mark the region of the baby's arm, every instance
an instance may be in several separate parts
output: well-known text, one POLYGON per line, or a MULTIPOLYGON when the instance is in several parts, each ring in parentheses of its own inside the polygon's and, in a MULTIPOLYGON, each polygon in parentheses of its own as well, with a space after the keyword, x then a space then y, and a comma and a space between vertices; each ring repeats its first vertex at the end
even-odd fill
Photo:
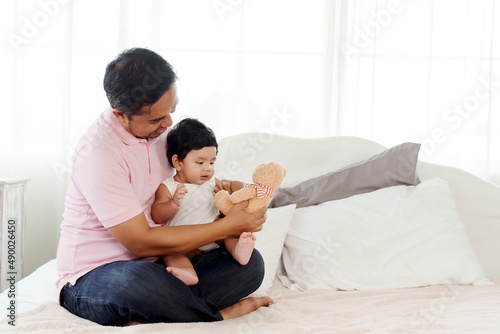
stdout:
POLYGON ((239 190, 245 186, 245 183, 240 181, 233 180, 229 180, 223 179, 225 180, 220 180, 216 178, 216 184, 215 188, 214 193, 216 193, 221 190, 225 190, 229 192, 230 195, 234 192, 239 190))
POLYGON ((177 212, 187 191, 185 185, 181 184, 178 185, 175 192, 173 196, 171 195, 169 190, 164 184, 160 184, 160 185, 155 194, 155 200, 152 206, 151 211, 151 215, 154 221, 158 224, 165 224, 169 220, 173 218, 177 212))

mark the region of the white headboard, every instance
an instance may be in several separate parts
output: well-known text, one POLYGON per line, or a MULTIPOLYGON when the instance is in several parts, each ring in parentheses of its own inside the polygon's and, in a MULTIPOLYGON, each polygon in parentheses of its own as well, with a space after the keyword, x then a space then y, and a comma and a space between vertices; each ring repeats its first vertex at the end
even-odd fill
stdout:
POLYGON ((259 164, 264 162, 275 161, 287 168, 287 175, 281 187, 290 187, 315 176, 325 174, 361 160, 368 158, 386 149, 385 147, 372 141, 356 137, 328 137, 312 139, 289 137, 264 133, 247 133, 224 138, 219 143, 219 151, 216 164, 216 174, 220 177, 250 182, 253 169, 259 164))

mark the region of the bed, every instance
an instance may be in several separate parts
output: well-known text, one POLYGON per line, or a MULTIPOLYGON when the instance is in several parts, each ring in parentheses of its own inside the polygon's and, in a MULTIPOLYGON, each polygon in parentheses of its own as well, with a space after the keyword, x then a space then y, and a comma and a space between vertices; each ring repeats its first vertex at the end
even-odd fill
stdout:
POLYGON ((286 167, 287 175, 268 210, 268 218, 263 230, 257 233, 257 245, 266 262, 266 272, 263 284, 254 295, 270 295, 276 302, 241 318, 213 323, 148 324, 122 328, 101 326, 74 316, 56 304, 54 286, 56 271, 55 260, 51 260, 17 283, 15 300, 5 290, 0 296, 1 308, 5 314, 0 321, 1 333, 11 332, 140 333, 144 332, 181 333, 377 333, 500 333, 500 187, 459 169, 418 161, 419 144, 404 143, 391 148, 357 137, 331 137, 312 139, 293 138, 265 133, 247 133, 221 139, 216 167, 218 177, 250 182, 253 168, 261 162, 275 161, 286 167), (15 312, 8 311, 10 304, 15 302, 15 312), (14 319, 16 327, 8 325, 14 319))

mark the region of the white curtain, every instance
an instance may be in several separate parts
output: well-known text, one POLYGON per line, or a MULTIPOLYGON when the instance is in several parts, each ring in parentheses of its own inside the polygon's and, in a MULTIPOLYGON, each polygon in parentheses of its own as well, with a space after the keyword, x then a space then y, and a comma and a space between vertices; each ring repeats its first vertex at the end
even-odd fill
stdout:
POLYGON ((0 144, 0 177, 15 176, 29 177, 28 192, 25 273, 29 273, 42 263, 55 255, 66 189, 71 169, 71 159, 73 148, 83 132, 107 105, 102 83, 105 66, 123 49, 134 47, 148 47, 160 53, 176 68, 179 78, 178 87, 181 101, 175 115, 176 120, 185 115, 199 118, 213 128, 219 138, 245 131, 261 131, 287 135, 310 136, 322 135, 323 27, 325 18, 323 1, 306 1, 163 0, 3 0, 0 4, 2 78, 0 90, 2 97, 0 144))
POLYGON ((500 77, 498 68, 499 46, 493 41, 498 38, 500 9, 493 1, 371 0, 250 0, 3 0, 0 5, 0 58, 2 66, 1 94, 0 177, 29 177, 25 272, 29 272, 55 255, 73 147, 83 132, 107 105, 101 82, 106 64, 124 49, 137 46, 150 48, 160 53, 177 69, 180 101, 174 120, 186 115, 198 118, 214 129, 219 138, 247 131, 258 131, 292 136, 313 137, 332 135, 354 135, 372 139, 390 147, 404 141, 423 142, 422 158, 463 168, 500 183, 500 116, 498 112, 500 77))
POLYGON ((338 78, 341 92, 337 107, 339 111, 335 133, 366 137, 390 146, 403 141, 416 141, 422 143, 420 158, 428 161, 456 166, 470 171, 482 177, 500 184, 500 43, 500 3, 490 0, 470 0, 368 1, 342 1, 342 13, 345 19, 345 32, 340 47, 341 74, 338 78))

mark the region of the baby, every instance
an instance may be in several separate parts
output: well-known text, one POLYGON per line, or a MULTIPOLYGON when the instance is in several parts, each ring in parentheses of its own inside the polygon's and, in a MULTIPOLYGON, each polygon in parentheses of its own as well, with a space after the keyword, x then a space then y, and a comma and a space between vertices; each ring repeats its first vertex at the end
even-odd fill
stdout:
MULTIPOLYGON (((151 212, 153 218, 157 223, 172 226, 201 224, 212 222, 218 218, 219 212, 214 203, 214 189, 216 182, 214 175, 214 168, 218 147, 217 141, 213 131, 198 120, 188 118, 181 121, 174 126, 167 136, 167 157, 170 163, 176 170, 176 174, 172 177, 165 179, 157 190, 151 212)), ((245 232, 238 237, 229 237, 223 240, 225 247, 241 265, 246 265, 251 257, 256 239, 253 233, 245 232)), ((195 285, 198 281, 198 277, 188 257, 182 254, 165 256, 163 258, 168 271, 188 285, 195 285)), ((245 185, 241 182, 231 181, 230 186, 232 192, 239 190, 245 185)), ((214 242, 199 248, 200 251, 208 251, 220 246, 214 242)))

